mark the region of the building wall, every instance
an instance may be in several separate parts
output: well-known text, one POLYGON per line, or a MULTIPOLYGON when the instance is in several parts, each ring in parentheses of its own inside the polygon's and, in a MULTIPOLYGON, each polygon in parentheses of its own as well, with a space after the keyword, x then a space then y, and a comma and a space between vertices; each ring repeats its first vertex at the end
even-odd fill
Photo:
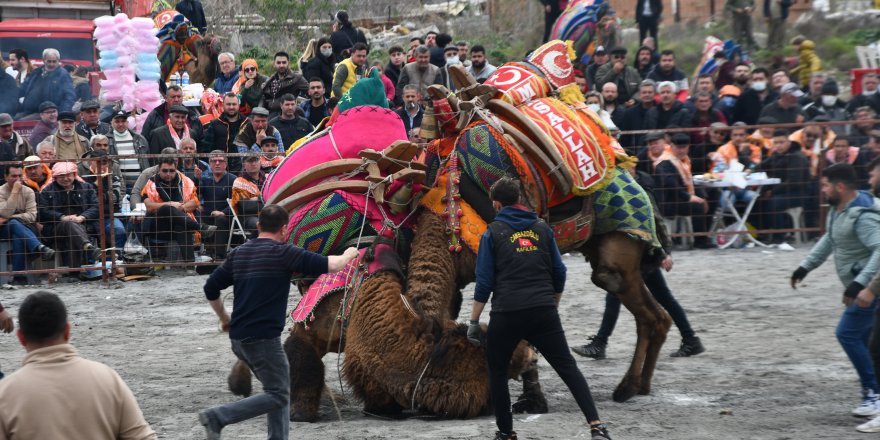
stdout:
MULTIPOLYGON (((703 23, 708 22, 712 16, 714 6, 715 20, 721 20, 724 8, 725 0, 677 0, 680 21, 684 23, 690 22, 703 23)), ((635 20, 635 7, 638 0, 607 0, 621 19, 635 20)), ((803 12, 811 9, 811 0, 794 0, 790 12, 790 19, 794 20, 803 12)), ((675 23, 675 18, 672 5, 674 0, 663 0, 664 5, 662 18, 664 24, 675 23)), ((755 0, 756 7, 755 18, 762 18, 763 0, 755 0)))

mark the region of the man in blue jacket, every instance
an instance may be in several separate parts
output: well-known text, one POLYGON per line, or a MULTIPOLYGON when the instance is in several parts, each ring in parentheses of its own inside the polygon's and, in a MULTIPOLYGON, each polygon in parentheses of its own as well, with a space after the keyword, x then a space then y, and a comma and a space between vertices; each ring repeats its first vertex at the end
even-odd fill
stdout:
POLYGON ((497 181, 490 189, 492 204, 498 213, 481 238, 477 259, 475 295, 467 338, 475 345, 482 344, 479 318, 490 296, 492 297, 492 307, 486 340, 490 388, 498 430, 495 439, 506 440, 518 438, 512 428, 512 417, 507 372, 513 351, 521 340, 526 339, 540 351, 569 388, 589 424, 593 439, 610 439, 608 432, 601 422, 587 382, 569 351, 557 308, 558 302, 564 289, 566 270, 550 227, 538 218, 536 214, 520 203, 520 183, 515 179, 506 177, 497 181))
POLYGON ((20 88, 20 96, 24 98, 19 114, 15 119, 39 119, 39 105, 47 100, 57 104, 59 112, 70 111, 75 101, 75 95, 72 80, 66 69, 61 68, 60 55, 59 51, 48 47, 42 54, 44 65, 34 70, 27 78, 20 88))

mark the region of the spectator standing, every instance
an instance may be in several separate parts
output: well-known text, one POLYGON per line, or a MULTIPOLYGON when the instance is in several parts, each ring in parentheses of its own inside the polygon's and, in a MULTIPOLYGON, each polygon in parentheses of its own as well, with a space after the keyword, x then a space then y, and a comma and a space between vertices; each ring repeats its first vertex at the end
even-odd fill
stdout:
POLYGON ((209 439, 219 439, 223 428, 228 425, 266 414, 268 436, 272 439, 287 439, 289 434, 289 390, 290 370, 279 336, 284 327, 291 277, 295 273, 317 275, 326 272, 337 272, 358 255, 357 250, 349 247, 342 256, 326 257, 306 251, 286 243, 289 215, 278 205, 267 205, 260 212, 258 225, 259 235, 231 252, 223 264, 214 271, 205 283, 204 292, 224 331, 229 331, 233 353, 250 367, 263 385, 264 393, 248 397, 228 404, 207 409, 199 413, 199 421, 205 428, 209 439), (234 286, 233 311, 231 318, 226 311, 219 293, 228 286, 234 286))
POLYGON ((821 61, 815 51, 815 43, 811 40, 805 40, 798 45, 799 58, 798 65, 789 72, 793 75, 797 74, 799 78, 799 83, 801 87, 808 87, 812 74, 821 71, 822 67, 821 61))
MULTIPOLYGON (((330 116, 331 112, 329 104, 324 88, 324 84, 319 78, 315 77, 310 80, 309 85, 309 100, 302 103, 299 107, 305 117, 313 127, 318 127, 325 117, 330 116)), ((284 144, 287 148, 290 144, 284 144)))
POLYGON ((119 375, 111 368, 103 364, 82 358, 69 342, 71 330, 65 305, 56 294, 45 291, 39 291, 26 297, 19 308, 19 322, 18 339, 27 352, 21 368, 0 383, 0 437, 37 439, 66 438, 141 440, 154 440, 157 436, 144 418, 134 395, 119 375))
POLYGON ((667 82, 674 82, 678 93, 683 93, 686 97, 686 92, 689 88, 688 79, 682 70, 676 67, 675 54, 673 50, 664 50, 660 55, 659 62, 646 77, 658 83, 667 82))
POLYGON ((755 0, 727 0, 725 3, 725 11, 732 16, 734 39, 750 51, 759 49, 754 39, 752 23, 752 13, 754 12, 755 0))
POLYGON ((452 41, 452 37, 448 34, 444 33, 439 33, 436 37, 435 41, 436 45, 430 48, 430 63, 440 68, 444 67, 446 61, 445 56, 445 50, 447 46, 449 46, 452 41))
POLYGON ((30 145, 35 146, 40 144, 45 138, 54 133, 58 125, 58 110, 56 105, 52 101, 47 101, 40 104, 39 109, 40 115, 40 119, 35 127, 34 127, 28 140, 30 145))
POLYGON ((452 81, 452 77, 449 73, 449 67, 460 64, 460 61, 458 55, 458 48, 454 45, 449 45, 444 48, 443 54, 444 54, 445 63, 441 69, 441 84, 445 86, 449 90, 454 92, 456 89, 454 82, 452 81))
MULTIPOLYGON (((612 82, 616 84, 618 88, 618 104, 631 105, 633 100, 638 92, 640 83, 642 79, 637 70, 631 66, 626 66, 626 56, 627 52, 626 48, 621 47, 611 48, 611 62, 607 63, 599 68, 596 74, 596 84, 604 85, 605 83, 612 82)), ((646 1, 654 1, 652 0, 643 0, 646 1)))
POLYGON ((217 59, 219 64, 220 70, 217 75, 211 86, 218 94, 223 95, 232 91, 232 89, 239 79, 240 71, 236 66, 234 54, 227 52, 218 55, 217 59))
POLYGON ((75 132, 75 128, 76 114, 72 112, 63 112, 59 114, 59 126, 56 133, 46 138, 43 142, 48 142, 54 145, 57 159, 62 160, 78 160, 88 149, 89 140, 75 132))
POLYGON ((226 259, 226 247, 230 231, 230 221, 231 211, 227 201, 232 195, 232 186, 236 176, 227 172, 227 166, 228 160, 221 150, 213 150, 209 159, 211 173, 202 174, 198 186, 198 193, 202 208, 200 212, 200 220, 201 224, 213 225, 217 227, 212 241, 206 241, 209 253, 219 259, 226 259))
POLYGON ((238 95, 240 100, 240 107, 239 112, 244 116, 249 115, 252 108, 259 106, 263 95, 262 86, 269 79, 259 73, 257 62, 253 59, 246 59, 242 63, 238 81, 233 86, 231 92, 238 95))
POLYGON ((486 57, 486 52, 484 46, 477 44, 472 47, 471 52, 471 64, 467 72, 479 83, 483 83, 486 79, 494 73, 497 67, 489 63, 486 57))
POLYGON ((280 138, 280 143, 277 136, 265 136, 260 139, 260 146, 263 139, 270 137, 276 141, 276 145, 284 145, 286 149, 302 137, 306 136, 312 132, 314 128, 312 124, 305 118, 299 115, 299 109, 297 106, 296 98, 291 95, 285 95, 282 99, 281 113, 277 116, 268 122, 269 126, 274 127, 279 134, 280 138))
POLYGON ((797 100, 804 95, 798 86, 794 83, 789 83, 782 87, 779 99, 767 105, 761 110, 760 117, 771 117, 781 124, 802 123, 805 119, 803 111, 797 100))
MULTIPOLYGON (((780 178, 781 184, 764 187, 762 195, 758 201, 757 211, 760 215, 759 222, 762 229, 784 229, 786 216, 779 215, 789 208, 804 206, 807 193, 807 185, 810 180, 810 166, 809 161, 800 150, 800 146, 791 142, 788 138, 788 131, 784 129, 776 129, 773 134, 771 155, 762 161, 756 170, 766 172, 770 178, 780 178)), ((779 243, 784 242, 784 234, 776 233, 770 238, 770 242, 779 243)))
POLYGON ((22 160, 33 153, 30 145, 26 139, 25 139, 14 130, 12 117, 8 114, 4 113, 0 113, 0 157, 4 157, 4 160, 22 160))
POLYGON ((641 46, 637 51, 633 66, 637 71, 641 79, 642 78, 647 78, 647 76, 654 68, 657 64, 654 55, 654 50, 646 46, 641 46))
POLYGON ((396 94, 403 96, 403 88, 407 85, 413 85, 417 87, 420 100, 428 99, 427 88, 428 86, 442 83, 440 68, 430 63, 430 52, 427 46, 419 46, 415 51, 417 61, 406 64, 402 70, 397 86, 396 94))
POLYGON ((333 82, 335 59, 330 41, 328 37, 323 37, 317 41, 318 51, 312 59, 310 59, 303 70, 303 77, 307 79, 311 82, 312 78, 317 78, 321 80, 323 84, 323 89, 327 98, 330 98, 330 92, 333 82))
POLYGON ((609 62, 609 55, 606 50, 605 47, 600 45, 595 49, 589 65, 586 69, 585 76, 591 89, 594 90, 601 89, 601 85, 596 83, 596 75, 600 67, 609 62))
MULTIPOLYGON (((384 74, 392 83, 396 87, 397 83, 398 83, 401 71, 406 62, 406 56, 401 46, 392 46, 389 50, 389 60, 384 69, 384 74)), ((402 97, 395 93, 394 103, 392 103, 392 107, 396 108, 402 105, 402 97)))
POLYGON ((424 111, 419 102, 417 88, 413 85, 408 85, 403 88, 403 96, 404 106, 397 111, 398 116, 402 119, 407 133, 410 138, 418 137, 413 129, 418 129, 420 133, 420 127, 422 122, 424 111))
POLYGON ((111 125, 100 120, 100 106, 97 100, 91 100, 83 103, 80 109, 80 116, 81 120, 76 126, 76 132, 85 138, 90 139, 95 135, 99 134, 104 135, 109 135, 111 131, 111 125))
POLYGON ((880 114, 880 93, 878 93, 878 84, 880 84, 880 76, 872 72, 864 75, 862 79, 862 92, 852 98, 846 109, 851 113, 855 114, 856 109, 866 106, 871 107, 876 114, 880 114))
POLYGON ((66 70, 60 67, 60 54, 57 49, 48 48, 43 51, 42 57, 44 65, 34 69, 20 88, 20 95, 23 99, 18 119, 36 119, 40 104, 46 101, 51 101, 56 103, 60 111, 70 111, 75 101, 75 97, 72 80, 66 70))
POLYGON ((350 20, 347 11, 341 10, 335 14, 334 31, 331 35, 330 38, 336 62, 340 62, 350 56, 350 49, 354 47, 356 43, 361 43, 367 46, 368 42, 363 32, 359 29, 355 28, 350 20))
POLYGON ((175 240, 182 251, 184 261, 195 261, 193 245, 193 232, 200 232, 202 240, 209 240, 218 227, 211 225, 203 225, 196 221, 195 214, 200 205, 196 187, 194 182, 177 170, 177 159, 172 157, 162 157, 159 161, 156 175, 149 179, 143 189, 142 194, 146 197, 144 201, 148 215, 152 220, 153 229, 150 233, 161 240, 175 240))
POLYGON ((281 97, 286 94, 292 94, 295 96, 307 96, 308 87, 308 83, 301 75, 290 70, 289 65, 289 55, 283 51, 275 54, 274 59, 274 63, 276 70, 275 74, 268 79, 262 86, 263 95, 260 106, 268 110, 271 114, 276 115, 280 113, 281 101, 281 97))
POLYGON ((366 74, 366 64, 367 56, 369 51, 365 43, 355 43, 350 49, 350 56, 339 62, 336 68, 333 79, 331 97, 341 98, 356 82, 366 74))
MULTIPOLYGON (((639 103, 626 109, 622 118, 623 123, 620 127, 622 131, 638 131, 648 129, 647 121, 648 121, 647 115, 655 106, 656 87, 654 82, 650 80, 646 80, 640 83, 639 92, 639 103)), ((634 155, 638 154, 645 145, 644 140, 645 135, 641 134, 627 134, 622 137, 621 144, 626 148, 628 153, 634 155)))
POLYGON ((406 54, 406 63, 415 62, 415 49, 420 46, 425 45, 425 41, 422 37, 414 36, 410 40, 409 49, 406 54))
MULTIPOLYGON (((227 93, 223 99, 223 112, 220 116, 209 123, 205 128, 205 135, 199 147, 201 153, 218 150, 224 153, 236 153, 237 149, 234 145, 235 138, 240 130, 241 126, 245 122, 245 117, 238 112, 241 107, 237 94, 227 93)), ((236 157, 229 157, 230 163, 240 164, 240 158, 236 157)))
POLYGON ((649 35, 654 39, 655 47, 659 45, 658 26, 662 19, 663 2, 660 0, 636 0, 636 13, 635 18, 639 28, 639 40, 642 41, 649 35))
POLYGON ((790 7, 794 0, 763 0, 763 12, 768 24, 768 29, 767 48, 771 50, 780 50, 784 44, 785 36, 785 20, 787 19, 790 7))
POLYGON ((71 162, 57 162, 52 169, 52 183, 40 192, 38 204, 39 222, 43 225, 42 236, 56 243, 53 247, 62 253, 64 263, 70 267, 82 267, 82 251, 88 252, 91 259, 99 260, 102 252, 90 242, 88 232, 96 229, 94 224, 98 219, 97 195, 94 186, 77 179, 77 166, 71 162))
POLYGON ((566 269, 559 252, 551 229, 533 213, 520 203, 519 181, 504 177, 491 186, 490 197, 498 214, 481 238, 480 249, 477 258, 477 281, 467 337, 473 345, 482 345, 479 319, 488 300, 492 297, 492 307, 486 340, 490 390, 494 404, 495 419, 498 429, 495 438, 506 440, 517 438, 513 428, 508 382, 508 371, 512 352, 521 340, 525 339, 543 354, 569 389, 589 425, 592 439, 611 439, 601 422, 587 382, 568 349, 558 312, 558 302, 564 290, 566 269))
POLYGON ((743 122, 748 125, 755 125, 759 117, 760 113, 757 109, 762 109, 775 102, 779 97, 778 93, 768 86, 767 69, 759 67, 754 70, 751 74, 749 87, 742 91, 733 109, 733 122, 743 122))
POLYGON ((462 40, 455 43, 457 47, 459 55, 459 60, 462 65, 467 69, 469 69, 471 65, 471 62, 468 58, 468 53, 469 45, 467 41, 462 40))
MULTIPOLYGON (((814 119, 821 115, 827 117, 829 121, 849 121, 852 117, 846 109, 846 103, 838 98, 839 90, 836 82, 832 80, 828 80, 823 85, 821 91, 821 95, 814 101, 804 106, 803 111, 807 119, 814 119)), ((850 128, 848 125, 835 125, 828 127, 839 135, 845 136, 849 134, 850 128)))
POLYGON ((645 115, 646 119, 645 124, 647 129, 664 129, 672 125, 679 127, 690 127, 692 123, 692 114, 685 108, 683 104, 676 99, 677 88, 673 82, 665 81, 658 84, 658 90, 660 98, 660 103, 649 110, 645 115))
POLYGON ((544 18, 545 24, 543 37, 542 41, 545 42, 549 41, 550 35, 555 22, 567 6, 568 0, 541 0, 541 2, 544 7, 544 18))
POLYGON ((16 86, 21 86, 26 80, 28 76, 32 73, 35 68, 31 62, 27 53, 24 49, 16 48, 9 51, 9 65, 6 69, 6 73, 12 76, 15 80, 16 86))
MULTIPOLYGON (((128 128, 128 120, 130 113, 120 110, 113 114, 111 122, 112 129, 110 137, 119 155, 149 154, 149 145, 144 137, 136 133, 128 128)), ((149 167, 149 160, 145 158, 119 158, 118 160, 124 183, 124 187, 130 190, 143 170, 149 167)))
MULTIPOLYGON (((5 182, 0 188, 0 238, 11 241, 13 253, 13 271, 22 271, 26 269, 27 253, 39 254, 44 261, 52 260, 55 254, 54 250, 39 241, 36 227, 37 213, 36 195, 32 189, 23 183, 23 171, 21 165, 6 165, 4 174, 5 182)), ((13 284, 27 284, 26 276, 16 275, 13 278, 13 284)))
POLYGON ((792 289, 805 278, 809 272, 819 267, 833 253, 838 276, 844 287, 842 302, 846 306, 835 331, 838 340, 858 374, 862 389, 862 403, 851 412, 857 416, 872 416, 880 414, 880 403, 877 395, 878 385, 868 346, 877 305, 876 299, 859 306, 854 300, 876 275, 880 261, 880 203, 870 193, 856 190, 856 173, 852 166, 845 164, 836 164, 822 171, 821 190, 830 206, 826 221, 827 231, 791 276, 792 289))
POLYGON ((0 113, 7 113, 14 115, 18 113, 19 103, 19 88, 13 76, 3 74, 0 77, 0 113))
POLYGON ((203 36, 206 34, 207 26, 205 15, 202 4, 199 0, 180 0, 175 7, 176 10, 189 20, 192 24, 199 32, 203 36))

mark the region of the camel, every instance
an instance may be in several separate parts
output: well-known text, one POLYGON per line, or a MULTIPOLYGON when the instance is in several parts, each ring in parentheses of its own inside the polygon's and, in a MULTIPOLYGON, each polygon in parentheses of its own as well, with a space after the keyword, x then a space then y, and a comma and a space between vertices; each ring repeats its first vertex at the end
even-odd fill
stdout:
POLYGON ((161 44, 157 55, 161 65, 161 72, 163 81, 167 81, 174 72, 183 69, 189 74, 191 83, 202 83, 206 89, 214 80, 219 66, 217 58, 222 49, 219 37, 211 34, 201 35, 195 30, 190 29, 190 24, 182 15, 164 26, 159 33, 161 44))

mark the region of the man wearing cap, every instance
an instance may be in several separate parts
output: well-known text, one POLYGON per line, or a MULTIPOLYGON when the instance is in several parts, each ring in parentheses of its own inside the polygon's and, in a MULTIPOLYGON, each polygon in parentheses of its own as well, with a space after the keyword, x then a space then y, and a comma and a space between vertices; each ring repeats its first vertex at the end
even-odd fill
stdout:
MULTIPOLYGON (((654 171, 653 176, 657 186, 656 196, 658 205, 663 216, 670 219, 679 216, 687 216, 691 217, 694 232, 706 232, 706 214, 708 210, 708 204, 704 197, 697 195, 697 191, 694 185, 690 159, 688 153, 690 142, 690 136, 684 133, 674 133, 672 137, 672 146, 654 160, 654 171)), ((694 240, 694 246, 698 248, 708 248, 712 247, 706 236, 696 236, 694 240)))
MULTIPOLYGON (((141 130, 141 134, 146 139, 148 143, 151 141, 151 134, 154 129, 161 127, 166 126, 171 113, 171 108, 177 105, 183 105, 183 91, 181 87, 176 85, 172 85, 167 88, 165 96, 165 103, 158 106, 150 112, 141 130)), ((201 137, 202 126, 198 116, 192 112, 187 111, 187 123, 191 131, 197 131, 201 137)))
POLYGON ((232 186, 237 176, 227 172, 228 158, 224 156, 222 150, 213 150, 209 159, 211 172, 203 174, 198 185, 198 192, 202 207, 200 214, 200 221, 204 224, 213 225, 217 227, 212 243, 208 240, 208 244, 213 244, 213 249, 209 246, 208 251, 218 259, 225 259, 230 223, 231 210, 227 202, 232 196, 232 186))
MULTIPOLYGON (((282 141, 280 144, 276 143, 276 146, 283 145, 285 149, 301 138, 310 134, 314 128, 310 121, 304 117, 298 114, 299 110, 296 104, 296 98, 292 95, 285 95, 282 99, 281 113, 269 121, 269 125, 277 129, 280 134, 282 141)), ((318 98, 324 100, 323 94, 318 98)), ((309 105, 308 101, 304 104, 309 105)))
POLYGON ((54 133, 58 125, 58 110, 56 105, 50 101, 45 101, 39 105, 40 120, 33 129, 28 139, 29 143, 33 146, 37 145, 50 135, 54 133))
MULTIPOLYGON (((39 253, 45 261, 54 258, 54 250, 39 241, 36 234, 37 207, 35 192, 27 186, 22 184, 22 169, 20 165, 7 165, 5 171, 5 182, 0 188, 0 238, 12 241, 13 253, 13 271, 21 271, 26 269, 26 252, 39 253)), ((13 282, 20 282, 26 279, 22 276, 15 276, 13 282)))
MULTIPOLYGON (((839 89, 836 83, 833 79, 828 79, 822 86, 820 96, 802 108, 807 119, 813 119, 821 115, 827 117, 829 121, 845 121, 853 119, 846 109, 846 102, 838 98, 839 89)), ((838 135, 845 136, 849 134, 850 130, 850 126, 846 125, 833 125, 828 127, 838 135)))
POLYGON ((626 60, 627 49, 623 47, 616 47, 611 50, 611 61, 597 69, 595 85, 600 86, 608 82, 614 82, 618 87, 618 103, 624 103, 631 105, 628 101, 635 99, 638 92, 638 88, 642 79, 635 68, 627 65, 626 60))
POLYGON ((100 121, 100 106, 97 100, 90 100, 83 103, 80 109, 81 122, 76 127, 76 132, 86 138, 89 139, 96 134, 109 135, 111 130, 110 124, 100 121))
POLYGON ((52 101, 56 103, 60 111, 70 111, 75 101, 75 95, 72 80, 66 69, 61 68, 60 55, 57 49, 47 48, 42 52, 43 65, 34 70, 20 87, 20 96, 24 97, 18 119, 36 119, 40 104, 46 101, 52 101))
POLYGON ((196 186, 194 182, 177 170, 178 159, 171 157, 163 157, 158 160, 157 174, 148 180, 142 191, 148 215, 152 220, 152 234, 161 239, 173 239, 179 245, 185 261, 194 261, 193 233, 200 231, 204 240, 209 239, 217 228, 213 226, 203 225, 196 221, 195 213, 200 205, 196 186))
POLYGON ((665 135, 661 131, 655 130, 647 133, 644 137, 645 147, 636 156, 638 159, 637 170, 647 174, 653 176, 655 172, 655 168, 658 163, 661 156, 666 150, 668 146, 665 135))
MULTIPOLYGON (((113 113, 111 124, 112 130, 109 136, 116 149, 117 153, 121 156, 139 154, 149 154, 149 146, 147 140, 142 136, 129 129, 128 124, 129 113, 122 110, 113 113)), ((126 188, 132 188, 138 177, 143 170, 149 167, 149 161, 145 158, 120 158, 118 163, 126 188)))
MULTIPOLYGON (((149 150, 151 154, 158 154, 163 148, 179 148, 181 140, 185 138, 194 138, 191 128, 187 122, 189 111, 182 105, 175 105, 171 108, 169 119, 165 125, 154 129, 149 136, 149 150)), ((150 160, 151 163, 158 163, 155 158, 150 160)))
POLYGON ((261 170, 260 159, 258 155, 244 157, 243 171, 233 183, 231 200, 232 206, 236 213, 242 220, 243 227, 251 234, 251 238, 256 237, 258 215, 263 205, 261 194, 261 190, 266 180, 266 174, 261 170))
POLYGON ((267 137, 262 140, 261 144, 260 167, 263 172, 267 174, 271 173, 282 161, 284 157, 283 153, 279 152, 279 147, 275 138, 267 137))
POLYGON ((40 192, 38 206, 39 220, 43 225, 42 235, 56 243, 55 248, 62 253, 64 263, 71 267, 79 267, 83 264, 82 251, 88 252, 89 258, 96 260, 100 259, 101 251, 90 242, 88 231, 96 229, 90 223, 97 221, 99 216, 96 191, 92 185, 77 179, 76 165, 72 162, 58 162, 52 167, 53 182, 40 192))
POLYGON ((591 89, 596 90, 602 87, 596 83, 596 77, 599 67, 609 62, 609 55, 606 50, 605 47, 600 45, 596 48, 590 61, 590 63, 586 70, 586 77, 591 88, 591 89))
MULTIPOLYGON (((269 111, 262 107, 256 107, 252 111, 249 119, 242 126, 234 141, 238 153, 243 153, 252 152, 257 153, 261 152, 260 142, 267 136, 274 137, 279 145, 283 145, 283 142, 280 131, 268 123, 269 111)), ((230 161, 230 168, 231 172, 236 173, 241 170, 232 166, 232 161, 230 161)))
MULTIPOLYGON (((120 202, 125 191, 124 184, 119 173, 118 165, 109 159, 106 149, 108 141, 105 135, 96 135, 93 139, 97 139, 96 143, 103 146, 96 147, 85 154, 79 166, 80 174, 84 180, 93 186, 96 191, 98 190, 98 178, 102 179, 101 184, 101 193, 104 215, 104 234, 113 239, 111 244, 117 248, 118 254, 124 246, 126 239, 126 232, 125 227, 119 218, 114 218, 110 221, 110 212, 119 212, 120 202), (111 171, 111 166, 116 169, 111 171)), ((108 238, 108 246, 111 245, 108 238)))
MULTIPOLYGON (((85 159, 100 157, 103 158, 115 154, 110 150, 111 146, 110 141, 107 136, 101 134, 92 136, 89 146, 89 150, 80 158, 85 159), (104 155, 89 155, 95 151, 101 151, 104 155)), ((117 205, 126 193, 126 184, 120 167, 117 161, 108 159, 107 169, 102 171, 102 173, 109 172, 112 176, 112 181, 114 189, 114 199, 117 205)), ((78 163, 77 171, 79 176, 89 182, 94 184, 94 180, 87 177, 95 174, 95 161, 83 160, 78 163)))
POLYGON ((12 117, 5 112, 0 115, 0 159, 5 160, 22 160, 33 153, 30 145, 27 140, 14 131, 12 117))
POLYGON ((56 155, 57 160, 78 160, 88 149, 89 140, 75 132, 76 114, 69 111, 59 113, 59 124, 57 132, 53 135, 49 136, 44 140, 54 144, 56 155))
POLYGON ((761 109, 774 102, 779 98, 779 94, 771 87, 768 86, 768 70, 762 67, 753 70, 750 75, 750 85, 742 91, 733 111, 733 121, 736 122, 740 121, 753 126, 757 121, 760 114, 757 110, 761 109))
POLYGON ((442 83, 449 91, 455 91, 455 86, 451 76, 449 73, 449 67, 453 65, 460 64, 458 57, 458 48, 454 45, 449 45, 445 47, 443 52, 446 63, 441 67, 440 71, 442 83))
POLYGON ((50 184, 52 181, 52 175, 51 170, 48 164, 42 162, 39 156, 28 156, 23 162, 24 170, 24 175, 22 178, 22 183, 29 187, 37 194, 50 184))
POLYGON ((797 99, 805 95, 795 83, 791 82, 784 85, 781 89, 780 96, 777 101, 768 104, 761 110, 760 117, 770 116, 776 119, 778 123, 782 124, 797 123, 802 123, 806 120, 803 111, 797 99))

